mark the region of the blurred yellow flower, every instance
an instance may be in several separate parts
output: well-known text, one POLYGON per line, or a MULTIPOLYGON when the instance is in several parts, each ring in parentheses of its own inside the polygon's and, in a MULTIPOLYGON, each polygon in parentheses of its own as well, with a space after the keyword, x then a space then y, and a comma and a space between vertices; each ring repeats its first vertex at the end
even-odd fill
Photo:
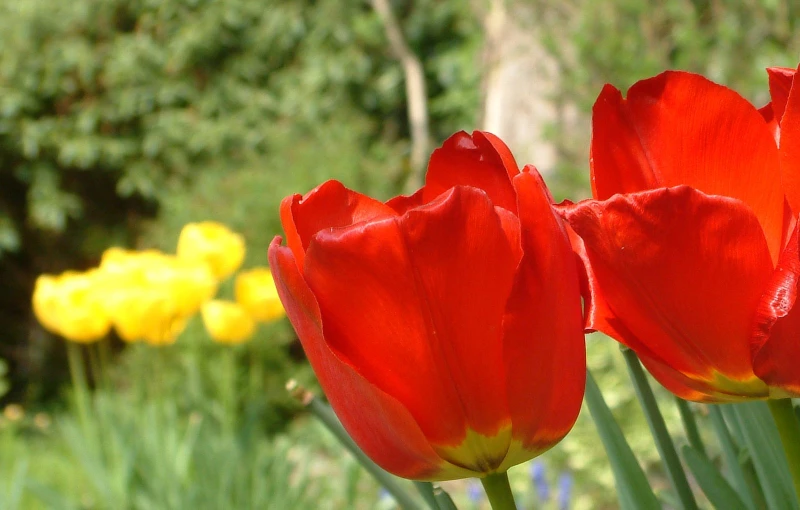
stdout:
POLYGON ((204 324, 210 336, 219 343, 234 344, 245 342, 252 336, 255 330, 255 322, 241 305, 235 302, 220 300, 211 300, 204 304, 201 311, 204 324))
POLYGON ((58 276, 43 274, 38 277, 35 283, 32 299, 32 304, 35 315, 44 328, 53 333, 59 334, 58 319, 56 309, 58 305, 59 295, 58 276))
POLYGON ((232 231, 220 223, 207 221, 198 223, 190 223, 184 226, 179 236, 177 247, 177 253, 178 257, 185 260, 202 261, 209 265, 217 279, 222 280, 229 276, 240 267, 244 259, 245 253, 245 243, 242 236, 232 231))
POLYGON ((123 340, 131 342, 141 340, 154 345, 171 344, 183 330, 189 317, 198 311, 203 303, 212 298, 216 291, 217 282, 207 264, 197 261, 188 261, 153 250, 138 252, 112 248, 104 253, 100 266, 100 272, 104 277, 104 307, 118 334, 123 340))
POLYGON ((3 410, 3 414, 9 421, 13 422, 17 422, 22 420, 25 416, 25 410, 21 405, 14 403, 7 405, 3 410))
POLYGON ((108 298, 105 302, 106 310, 120 338, 129 342, 133 342, 141 340, 151 344, 160 345, 173 343, 177 337, 184 329, 187 318, 178 312, 175 302, 166 290, 158 287, 143 285, 130 285, 125 287, 120 287, 109 293, 108 298))
POLYGON ((256 321, 268 322, 284 316, 285 311, 279 299, 273 278, 269 269, 264 267, 259 267, 241 272, 237 276, 235 282, 235 299, 256 321))
POLYGON ((32 298, 34 312, 41 324, 47 329, 72 341, 86 343, 98 340, 107 334, 111 326, 110 321, 104 312, 102 304, 103 298, 99 284, 98 273, 95 269, 85 272, 67 271, 58 276, 42 275, 37 279, 32 298))

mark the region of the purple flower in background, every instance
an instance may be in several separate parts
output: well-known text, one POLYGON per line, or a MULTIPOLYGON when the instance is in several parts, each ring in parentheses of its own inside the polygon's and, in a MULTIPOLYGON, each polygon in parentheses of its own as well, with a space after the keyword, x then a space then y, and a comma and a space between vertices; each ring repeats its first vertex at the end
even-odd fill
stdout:
POLYGON ((379 490, 378 497, 379 501, 384 501, 389 499, 393 499, 392 495, 384 488, 382 486, 379 490))
POLYGON ((467 495, 470 501, 474 503, 478 503, 482 500, 483 496, 483 490, 481 484, 473 479, 469 480, 467 488, 467 495))
POLYGON ((558 510, 568 510, 570 506, 571 495, 573 483, 573 478, 571 474, 565 471, 559 476, 558 485, 558 510))
POLYGON ((544 463, 539 460, 533 461, 530 466, 530 475, 538 496, 539 502, 545 502, 549 500, 550 494, 550 487, 547 480, 544 463))

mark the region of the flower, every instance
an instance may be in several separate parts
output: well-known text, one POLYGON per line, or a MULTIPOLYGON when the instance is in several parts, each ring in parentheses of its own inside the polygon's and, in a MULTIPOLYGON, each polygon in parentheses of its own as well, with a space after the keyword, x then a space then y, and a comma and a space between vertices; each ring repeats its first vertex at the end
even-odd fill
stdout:
POLYGON ((206 262, 211 268, 216 278, 222 280, 228 277, 240 267, 244 259, 245 253, 245 243, 242 236, 230 230, 226 226, 216 222, 207 221, 198 223, 190 223, 184 226, 179 236, 177 247, 177 254, 180 259, 206 262))
POLYGON ((32 298, 32 306, 37 319, 46 329, 71 341, 82 343, 94 342, 104 337, 110 329, 110 321, 103 311, 101 294, 98 287, 98 275, 96 269, 85 272, 67 271, 58 276, 42 275, 37 278, 32 298))
POLYGON ((103 255, 99 269, 103 284, 103 307, 119 336, 124 340, 130 342, 141 340, 154 345, 172 344, 184 329, 189 317, 198 311, 203 303, 212 298, 216 291, 217 282, 209 266, 201 261, 180 259, 154 250, 131 251, 111 247, 103 255))
POLYGON ((544 463, 538 460, 532 463, 530 467, 530 476, 537 493, 539 502, 547 502, 550 498, 550 486, 546 476, 546 468, 544 463))
POLYGON ((277 236, 269 248, 269 259, 281 301, 332 406, 350 435, 375 462, 394 474, 412 479, 441 480, 500 473, 549 449, 571 429, 580 408, 585 379, 585 359, 577 266, 562 222, 552 208, 550 195, 536 169, 530 165, 520 172, 508 148, 494 134, 460 132, 450 138, 431 156, 425 186, 411 196, 401 196, 384 203, 350 190, 334 180, 326 182, 304 196, 289 196, 280 205, 287 246, 277 236))
POLYGON ((585 262, 588 287, 587 328, 608 334, 634 350, 654 377, 675 394, 689 400, 715 402, 800 395, 800 375, 794 362, 800 355, 800 312, 793 311, 800 266, 795 218, 800 210, 800 87, 790 85, 793 72, 770 70, 772 103, 759 111, 735 92, 692 73, 668 72, 635 84, 624 99, 618 90, 607 84, 594 106, 592 123, 591 174, 594 200, 564 205, 562 213, 581 240, 575 243, 585 262))
POLYGON ((255 322, 244 308, 236 302, 214 299, 205 303, 201 309, 201 313, 205 327, 212 339, 219 343, 230 344, 243 343, 251 338, 255 330, 255 322))
POLYGON ((236 300, 256 321, 267 322, 283 317, 285 312, 279 298, 272 274, 268 268, 258 267, 249 270, 240 272, 236 277, 234 290, 236 300))

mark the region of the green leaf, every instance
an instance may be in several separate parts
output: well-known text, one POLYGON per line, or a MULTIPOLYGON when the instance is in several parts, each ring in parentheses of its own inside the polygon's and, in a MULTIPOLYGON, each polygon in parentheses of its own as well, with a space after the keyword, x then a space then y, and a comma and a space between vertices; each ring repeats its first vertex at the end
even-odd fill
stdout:
POLYGON ((427 505, 431 510, 440 510, 440 509, 432 483, 428 482, 416 481, 412 481, 415 487, 427 505))
POLYGON ((701 488, 715 508, 730 510, 748 510, 748 508, 735 491, 718 471, 717 467, 710 462, 707 457, 691 446, 685 445, 682 449, 683 457, 689 468, 692 472, 701 488))
POLYGON ((631 349, 623 348, 622 352, 627 364, 630 376, 639 401, 645 414, 650 430, 671 483, 681 507, 685 510, 697 510, 697 505, 675 447, 644 371, 637 356, 631 349))
POLYGON ((651 488, 647 478, 636 459, 620 428, 607 405, 591 373, 587 370, 587 378, 585 399, 591 415, 609 458, 616 483, 620 505, 623 510, 631 510, 657 508, 662 507, 651 488))
POLYGON ((452 499, 449 495, 445 490, 438 486, 434 488, 434 495, 439 508, 439 510, 458 510, 452 499))
POLYGON ((708 408, 713 428, 714 428, 722 450, 724 460, 727 467, 730 479, 739 494, 744 500, 750 510, 755 510, 756 506, 753 498, 753 494, 747 482, 746 476, 739 458, 739 451, 733 440, 724 420, 720 406, 716 405, 709 405, 708 408))
POLYGON ((744 442, 753 461, 758 479, 770 509, 787 509, 796 510, 800 508, 794 491, 787 460, 782 448, 777 429, 766 404, 761 401, 732 405, 734 415, 739 424, 744 442))

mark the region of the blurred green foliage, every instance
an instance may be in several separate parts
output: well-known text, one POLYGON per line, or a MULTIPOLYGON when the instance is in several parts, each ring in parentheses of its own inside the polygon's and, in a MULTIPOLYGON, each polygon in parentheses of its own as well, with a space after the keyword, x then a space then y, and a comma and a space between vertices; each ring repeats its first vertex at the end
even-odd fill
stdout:
POLYGON ((7 379, 8 373, 8 366, 6 362, 0 357, 0 398, 7 393, 9 389, 9 384, 7 379))
MULTIPOLYGON (((367 4, 304 0, 75 0, 11 0, 0 5, 0 277, 0 329, 9 333, 0 353, 11 358, 18 396, 25 378, 38 380, 33 395, 50 395, 55 387, 42 375, 64 373, 48 369, 54 346, 31 322, 29 299, 35 275, 91 265, 103 249, 111 245, 173 247, 179 228, 188 221, 219 219, 246 234, 253 262, 266 263, 265 247, 279 230, 277 206, 282 195, 306 191, 327 178, 338 178, 353 187, 387 197, 400 188, 406 172, 407 126, 402 71, 386 46, 383 26, 367 4)), ((432 134, 438 138, 472 124, 479 99, 479 73, 473 58, 481 42, 480 29, 465 0, 445 3, 429 0, 401 6, 397 13, 412 48, 422 56, 429 85, 432 134)))

